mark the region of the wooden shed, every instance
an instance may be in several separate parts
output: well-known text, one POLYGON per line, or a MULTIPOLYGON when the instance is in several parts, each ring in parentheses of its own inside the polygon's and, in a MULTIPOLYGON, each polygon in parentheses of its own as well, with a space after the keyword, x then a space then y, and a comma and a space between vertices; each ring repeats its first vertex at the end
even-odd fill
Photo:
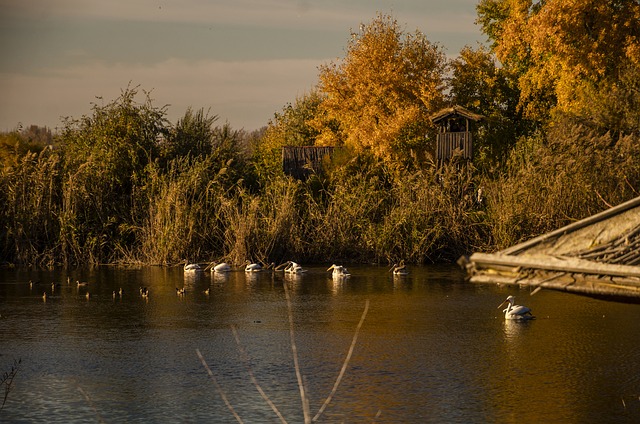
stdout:
POLYGON ((284 173, 298 179, 303 180, 307 179, 312 173, 318 173, 322 172, 322 161, 325 156, 331 156, 335 147, 325 146, 284 146, 282 149, 282 164, 284 173))
POLYGON ((442 164, 445 161, 451 158, 456 150, 460 150, 464 158, 469 159, 473 159, 473 146, 472 127, 469 121, 476 122, 482 120, 484 116, 472 112, 460 106, 455 106, 443 109, 430 117, 431 122, 439 127, 436 143, 436 159, 438 164, 442 164))

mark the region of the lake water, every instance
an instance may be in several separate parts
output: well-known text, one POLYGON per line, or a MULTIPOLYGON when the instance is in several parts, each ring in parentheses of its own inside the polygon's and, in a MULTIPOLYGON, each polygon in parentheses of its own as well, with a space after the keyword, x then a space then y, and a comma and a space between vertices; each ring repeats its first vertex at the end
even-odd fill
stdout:
POLYGON ((236 423, 232 410, 246 423, 272 423, 281 421, 253 384, 251 375, 288 423, 303 423, 303 412, 292 352, 287 298, 289 294, 298 359, 312 417, 330 393, 343 365, 367 302, 369 307, 343 378, 319 422, 440 423, 599 423, 640 422, 640 305, 621 304, 545 290, 531 296, 526 289, 469 284, 456 266, 410 267, 410 275, 394 279, 385 267, 349 266, 352 276, 347 281, 334 281, 323 265, 293 279, 280 274, 232 272, 219 278, 208 273, 187 277, 180 267, 125 269, 106 266, 90 270, 52 271, 0 270, 0 372, 9 372, 14 360, 22 360, 0 417, 0 423, 67 423, 71 422, 140 423, 236 423), (506 322, 497 307, 509 294, 532 309, 538 319, 528 322, 506 322), (149 299, 140 298, 139 286, 149 287, 149 299), (175 287, 186 287, 185 296, 177 296, 175 287), (195 352, 200 351, 213 379, 195 352), (90 283, 87 287, 77 287, 76 280, 90 283), (112 295, 122 287, 124 295, 112 295))

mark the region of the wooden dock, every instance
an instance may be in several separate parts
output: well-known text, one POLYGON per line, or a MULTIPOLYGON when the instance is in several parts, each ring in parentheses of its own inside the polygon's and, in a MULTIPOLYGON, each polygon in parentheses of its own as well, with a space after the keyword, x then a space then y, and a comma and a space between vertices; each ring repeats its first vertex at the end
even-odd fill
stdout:
POLYGON ((590 217, 495 253, 477 253, 459 259, 458 263, 466 269, 468 280, 473 283, 508 284, 532 287, 532 293, 544 288, 563 291, 623 302, 640 303, 640 196, 629 201, 590 217))

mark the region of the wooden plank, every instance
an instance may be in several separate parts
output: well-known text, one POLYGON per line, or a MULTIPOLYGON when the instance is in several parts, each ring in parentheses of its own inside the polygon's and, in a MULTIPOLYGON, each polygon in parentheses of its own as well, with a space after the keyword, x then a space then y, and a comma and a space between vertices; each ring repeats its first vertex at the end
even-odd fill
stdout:
POLYGON ((528 286, 537 288, 529 294, 533 295, 540 289, 545 289, 566 292, 581 295, 596 296, 605 298, 638 302, 640 298, 640 287, 626 285, 626 284, 593 279, 577 278, 567 281, 566 278, 548 279, 533 278, 524 280, 513 277, 499 275, 478 273, 468 280, 473 283, 489 284, 528 286))
MULTIPOLYGON (((626 277, 636 277, 640 278, 640 267, 632 266, 597 263, 580 259, 564 257, 560 258, 549 256, 538 256, 534 257, 499 254, 474 253, 469 259, 470 263, 480 266, 488 267, 495 266, 509 266, 516 267, 520 266, 526 268, 563 272, 626 277)), ((640 283, 630 283, 628 284, 640 287, 640 283)))
POLYGON ((548 233, 539 236, 522 243, 510 247, 499 252, 500 253, 506 255, 514 255, 541 242, 551 238, 561 236, 572 231, 574 231, 604 220, 630 209, 640 206, 640 197, 637 197, 624 203, 589 217, 548 233))

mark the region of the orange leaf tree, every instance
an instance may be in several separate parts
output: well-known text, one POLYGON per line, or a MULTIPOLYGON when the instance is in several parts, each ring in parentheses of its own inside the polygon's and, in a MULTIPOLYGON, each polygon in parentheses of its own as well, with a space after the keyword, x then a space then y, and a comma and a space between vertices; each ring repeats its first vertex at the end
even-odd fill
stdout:
POLYGON ((492 48, 503 65, 519 74, 520 106, 528 116, 544 120, 552 111, 569 112, 583 108, 578 93, 583 89, 618 79, 618 72, 621 66, 630 63, 637 67, 640 38, 640 2, 628 0, 551 0, 543 1, 521 0, 481 0, 478 6, 478 22, 493 43, 492 48))
POLYGON ((359 33, 353 33, 349 41, 345 58, 341 61, 321 66, 319 76, 319 89, 325 96, 315 121, 320 133, 316 141, 318 145, 345 145, 357 151, 368 150, 381 159, 391 158, 397 154, 407 154, 412 149, 426 148, 426 135, 430 125, 428 116, 442 106, 446 58, 441 46, 432 43, 419 31, 410 34, 404 33, 391 16, 379 14, 370 24, 361 25, 359 33))

